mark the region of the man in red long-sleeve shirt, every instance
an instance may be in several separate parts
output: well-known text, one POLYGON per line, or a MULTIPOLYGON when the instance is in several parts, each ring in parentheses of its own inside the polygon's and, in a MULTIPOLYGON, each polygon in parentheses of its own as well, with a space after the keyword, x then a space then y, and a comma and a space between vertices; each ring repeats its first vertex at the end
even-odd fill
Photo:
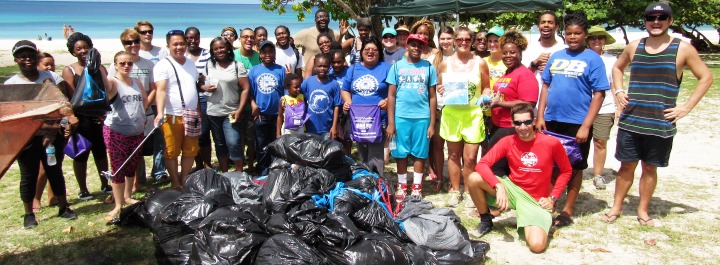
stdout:
POLYGON ((548 239, 548 233, 552 220, 551 213, 556 200, 561 194, 569 181, 572 170, 569 160, 561 143, 555 138, 542 134, 537 134, 534 130, 535 120, 533 107, 525 102, 514 106, 511 111, 514 128, 518 134, 508 136, 500 140, 481 160, 475 167, 475 171, 469 177, 468 186, 470 195, 480 214, 481 221, 477 229, 482 236, 493 228, 492 220, 493 216, 489 213, 488 204, 496 207, 503 211, 514 209, 517 213, 517 228, 520 235, 524 235, 530 250, 537 253, 545 250, 548 239), (510 169, 510 176, 497 177, 492 173, 491 166, 502 158, 507 158, 510 169), (558 165, 560 173, 551 192, 550 190, 554 163, 558 165))

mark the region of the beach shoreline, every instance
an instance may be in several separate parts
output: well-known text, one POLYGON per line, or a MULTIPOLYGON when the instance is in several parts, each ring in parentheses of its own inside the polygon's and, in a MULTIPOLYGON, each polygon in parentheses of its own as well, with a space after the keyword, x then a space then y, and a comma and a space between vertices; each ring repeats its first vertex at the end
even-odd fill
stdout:
MULTIPOLYGON (((38 47, 40 51, 47 52, 54 56, 57 66, 65 66, 74 63, 77 59, 68 52, 65 39, 55 39, 51 41, 43 40, 32 40, 38 47)), ((114 54, 123 49, 119 39, 93 39, 93 46, 101 53, 103 65, 109 65, 112 61, 114 54)), ((13 45, 21 39, 0 39, 0 67, 11 66, 15 64, 11 51, 13 45)), ((616 44, 608 45, 608 49, 620 49, 625 46, 622 31, 609 32, 616 40, 616 44)), ((700 31, 714 43, 718 43, 718 35, 716 31, 712 30, 700 31)), ((634 32, 630 31, 628 34, 628 40, 633 41, 647 36, 647 32, 634 32)), ((537 41, 539 34, 531 34, 527 31, 522 32, 531 44, 537 41)), ((153 44, 157 46, 164 47, 165 43, 163 36, 154 36, 153 44)), ((212 38, 201 38, 201 47, 207 49, 212 38)), ((676 33, 670 33, 671 36, 678 37, 686 41, 687 39, 676 33)), ((269 41, 274 41, 274 37, 269 37, 269 41)), ((239 46, 239 42, 235 42, 235 47, 239 46)), ((59 67, 58 71, 62 70, 59 67)))

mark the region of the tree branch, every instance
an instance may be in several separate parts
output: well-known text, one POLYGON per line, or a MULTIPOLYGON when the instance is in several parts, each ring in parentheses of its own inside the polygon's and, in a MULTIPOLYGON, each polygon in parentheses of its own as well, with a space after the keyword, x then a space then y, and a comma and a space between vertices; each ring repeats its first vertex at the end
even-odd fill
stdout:
POLYGON ((354 19, 356 20, 359 18, 360 18, 357 13, 354 12, 350 6, 346 4, 343 0, 333 0, 334 3, 339 6, 346 12, 354 19))

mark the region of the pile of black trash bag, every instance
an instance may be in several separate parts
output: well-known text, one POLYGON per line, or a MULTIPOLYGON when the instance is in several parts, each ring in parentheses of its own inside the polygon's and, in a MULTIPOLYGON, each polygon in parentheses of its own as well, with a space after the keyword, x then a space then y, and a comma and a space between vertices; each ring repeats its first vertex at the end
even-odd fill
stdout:
POLYGON ((262 182, 241 172, 216 173, 208 168, 189 175, 181 191, 167 189, 156 192, 143 201, 123 210, 119 225, 147 227, 151 229, 156 249, 155 255, 159 264, 432 264, 482 264, 490 245, 481 241, 470 241, 466 231, 452 210, 434 208, 431 203, 412 196, 405 199, 404 208, 395 217, 391 185, 360 163, 355 163, 343 154, 341 143, 305 134, 282 136, 268 147, 275 158, 268 176, 262 182))

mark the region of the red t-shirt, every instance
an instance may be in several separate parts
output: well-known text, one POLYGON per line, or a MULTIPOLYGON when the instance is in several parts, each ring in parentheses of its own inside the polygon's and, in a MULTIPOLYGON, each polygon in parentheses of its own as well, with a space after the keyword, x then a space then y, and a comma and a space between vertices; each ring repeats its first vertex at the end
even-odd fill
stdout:
POLYGON ((474 168, 493 189, 499 181, 490 168, 493 164, 502 158, 507 158, 511 173, 509 177, 512 182, 527 192, 537 200, 549 195, 553 165, 557 164, 560 169, 560 173, 550 194, 558 199, 571 177, 572 168, 564 148, 558 139, 536 132, 536 139, 529 141, 523 141, 516 135, 504 136, 480 161, 474 168))
MULTIPOLYGON (((527 102, 537 102, 539 92, 538 83, 533 73, 523 65, 522 65, 505 75, 499 78, 494 85, 493 92, 500 97, 500 101, 510 101, 521 100, 527 102)), ((492 123, 503 128, 512 128, 512 120, 510 116, 510 108, 496 107, 492 109, 492 123)))

